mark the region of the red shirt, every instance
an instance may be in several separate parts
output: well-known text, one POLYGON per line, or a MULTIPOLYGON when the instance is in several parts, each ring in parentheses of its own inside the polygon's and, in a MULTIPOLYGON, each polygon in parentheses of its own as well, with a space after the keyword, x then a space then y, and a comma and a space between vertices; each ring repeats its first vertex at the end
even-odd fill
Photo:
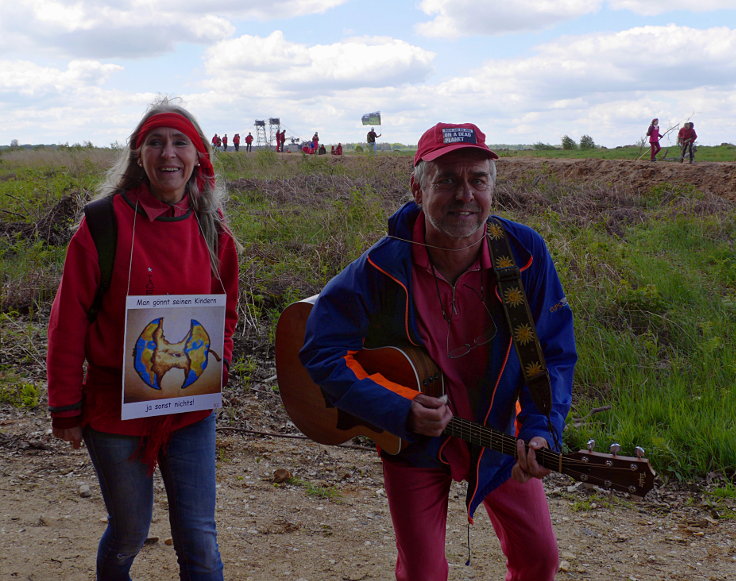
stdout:
MULTIPOLYGON (((418 316, 418 325, 421 338, 430 356, 443 372, 450 407, 455 416, 477 421, 477 410, 473 403, 473 398, 485 373, 488 362, 490 342, 476 346, 488 338, 494 327, 489 308, 483 301, 497 300, 489 287, 489 281, 493 281, 490 253, 484 238, 480 244, 479 257, 453 284, 432 267, 426 247, 420 244, 412 245, 413 269, 412 273, 413 293, 418 316), (449 354, 463 345, 475 346, 460 357, 451 358, 449 354)), ((453 437, 445 447, 444 454, 450 461, 454 478, 459 481, 467 477, 467 471, 470 467, 470 456, 466 443, 453 437)), ((421 212, 414 225, 413 241, 425 243, 425 216, 421 212)))
MULTIPOLYGON (((146 186, 126 193, 127 200, 140 206, 135 221, 135 242, 131 259, 134 210, 122 195, 115 195, 113 203, 118 230, 116 254, 111 285, 104 297, 96 320, 90 325, 87 314, 100 280, 97 252, 85 219, 70 241, 62 277, 49 319, 47 369, 49 406, 66 410, 51 412, 54 418, 79 418, 78 422, 103 432, 134 435, 147 435, 156 424, 157 417, 121 421, 121 376, 126 295, 165 294, 227 294, 224 359, 231 360, 233 345, 232 336, 237 320, 238 276, 238 259, 233 237, 224 231, 219 238, 220 280, 211 272, 208 249, 187 199, 173 206, 160 202, 149 193, 146 186)), ((188 425, 208 415, 208 410, 173 415, 172 430, 188 425)))

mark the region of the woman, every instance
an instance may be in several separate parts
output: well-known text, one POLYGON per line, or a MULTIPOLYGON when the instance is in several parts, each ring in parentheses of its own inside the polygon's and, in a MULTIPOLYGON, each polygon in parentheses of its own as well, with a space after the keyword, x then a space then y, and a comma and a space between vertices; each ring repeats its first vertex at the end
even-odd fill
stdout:
POLYGON ((237 244, 225 223, 222 207, 223 191, 217 187, 206 137, 190 113, 165 99, 152 106, 130 136, 128 144, 101 187, 98 198, 111 198, 118 233, 112 277, 93 322, 87 318, 101 279, 98 255, 85 217, 69 244, 62 279, 51 310, 48 339, 48 395, 53 435, 79 448, 83 439, 96 470, 108 514, 108 525, 98 545, 97 580, 128 580, 131 564, 147 538, 153 506, 153 471, 158 464, 167 492, 171 530, 182 579, 221 580, 223 568, 216 539, 215 508, 215 415, 208 409, 168 415, 121 420, 121 396, 126 295, 226 294, 223 379, 224 384, 233 347, 232 335, 237 322, 238 273, 237 244))
POLYGON ((650 161, 656 162, 656 155, 661 149, 659 142, 661 138, 659 130, 659 123, 658 118, 654 118, 651 123, 647 131, 647 134, 649 137, 650 146, 651 150, 650 157, 650 161))

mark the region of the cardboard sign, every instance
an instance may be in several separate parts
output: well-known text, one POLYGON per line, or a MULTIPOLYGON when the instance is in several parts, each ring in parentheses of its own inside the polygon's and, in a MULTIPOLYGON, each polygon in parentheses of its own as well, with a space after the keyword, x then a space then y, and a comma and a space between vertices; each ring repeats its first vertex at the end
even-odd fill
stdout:
POLYGON ((127 296, 126 307, 122 392, 122 420, 218 408, 221 401, 226 294, 216 295, 161 295, 127 296))

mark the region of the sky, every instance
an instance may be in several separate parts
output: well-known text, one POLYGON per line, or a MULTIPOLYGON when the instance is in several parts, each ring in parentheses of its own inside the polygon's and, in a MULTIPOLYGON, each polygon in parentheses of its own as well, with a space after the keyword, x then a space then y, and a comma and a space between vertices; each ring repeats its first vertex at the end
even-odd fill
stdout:
MULTIPOLYGON (((736 142, 736 0, 370 0, 0 0, 0 144, 87 144, 103 147, 123 144, 150 104, 162 96, 175 98, 196 116, 206 135, 256 132, 254 121, 266 120, 266 138, 275 130, 267 121, 276 118, 289 137, 307 140, 317 130, 323 144, 365 142, 364 114, 381 111, 380 142, 414 145, 424 131, 438 122, 477 123, 491 144, 559 144, 565 134, 577 141, 585 134, 604 147, 640 143, 652 118, 658 117, 664 130, 692 120, 702 146, 736 142)), ((675 144, 677 129, 665 136, 664 144, 675 144)))

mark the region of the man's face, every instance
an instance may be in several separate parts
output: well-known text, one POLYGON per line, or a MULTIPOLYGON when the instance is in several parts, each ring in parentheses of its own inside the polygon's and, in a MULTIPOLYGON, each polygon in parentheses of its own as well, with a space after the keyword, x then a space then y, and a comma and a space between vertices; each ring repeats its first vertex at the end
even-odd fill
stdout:
POLYGON ((442 156, 431 162, 425 162, 427 166, 421 184, 412 181, 412 192, 417 203, 421 204, 426 218, 426 241, 448 247, 457 247, 466 243, 475 242, 482 233, 484 224, 490 213, 494 185, 492 179, 490 161, 486 155, 481 152, 470 149, 460 149, 442 156))

